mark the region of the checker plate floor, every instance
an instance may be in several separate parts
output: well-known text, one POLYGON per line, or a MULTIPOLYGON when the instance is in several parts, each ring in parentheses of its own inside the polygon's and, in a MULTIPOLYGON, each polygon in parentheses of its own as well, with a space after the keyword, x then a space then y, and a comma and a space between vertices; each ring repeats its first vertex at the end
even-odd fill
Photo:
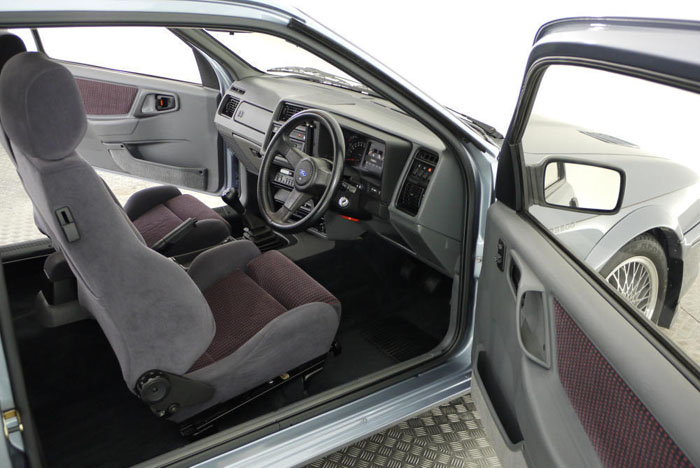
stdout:
POLYGON ((356 443, 311 464, 307 467, 320 468, 371 468, 375 467, 400 468, 404 467, 429 468, 448 468, 501 467, 500 462, 483 429, 480 417, 472 400, 471 394, 467 394, 446 404, 436 407, 429 411, 356 443))

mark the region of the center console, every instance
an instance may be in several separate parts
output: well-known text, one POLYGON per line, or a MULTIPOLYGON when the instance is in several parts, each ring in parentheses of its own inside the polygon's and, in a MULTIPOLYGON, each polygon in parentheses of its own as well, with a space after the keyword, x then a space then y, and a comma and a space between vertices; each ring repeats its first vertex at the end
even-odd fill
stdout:
POLYGON ((409 170, 404 180, 398 197, 396 203, 397 208, 406 213, 415 216, 419 211, 423 197, 439 160, 437 154, 432 153, 423 149, 419 149, 414 156, 409 170))

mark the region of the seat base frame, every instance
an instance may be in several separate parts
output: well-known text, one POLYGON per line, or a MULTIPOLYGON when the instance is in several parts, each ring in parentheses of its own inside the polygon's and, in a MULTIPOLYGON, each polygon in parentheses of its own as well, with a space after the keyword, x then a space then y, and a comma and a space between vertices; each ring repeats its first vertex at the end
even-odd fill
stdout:
POLYGON ((323 355, 297 367, 286 373, 276 377, 265 383, 237 397, 219 404, 203 412, 184 421, 180 425, 180 435, 194 441, 216 431, 216 422, 247 404, 259 398, 275 389, 300 377, 302 378, 305 393, 307 393, 309 379, 314 375, 322 371, 328 354, 323 355))

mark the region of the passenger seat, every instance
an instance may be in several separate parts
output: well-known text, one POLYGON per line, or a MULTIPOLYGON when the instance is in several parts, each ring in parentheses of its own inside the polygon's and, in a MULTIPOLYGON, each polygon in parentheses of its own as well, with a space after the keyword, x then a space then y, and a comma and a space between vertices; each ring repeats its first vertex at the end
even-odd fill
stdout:
MULTIPOLYGON (((216 212, 191 195, 183 194, 175 186, 158 186, 136 192, 129 198, 124 207, 125 212, 142 236, 149 247, 153 247, 168 234, 191 219, 196 220, 194 227, 189 229, 180 239, 160 251, 166 255, 173 256, 193 252, 217 245, 231 236, 231 228, 228 222, 216 212)), ((22 39, 12 33, 0 33, 0 72, 8 60, 15 55, 26 51, 26 47, 22 39)), ((14 162, 14 155, 6 135, 4 127, 2 127, 0 142, 14 162)))

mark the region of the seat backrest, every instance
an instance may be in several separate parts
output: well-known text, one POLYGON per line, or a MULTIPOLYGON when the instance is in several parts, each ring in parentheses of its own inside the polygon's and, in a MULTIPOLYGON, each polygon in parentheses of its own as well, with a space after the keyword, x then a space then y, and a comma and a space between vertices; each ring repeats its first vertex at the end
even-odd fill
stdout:
POLYGON ((148 248, 142 241, 93 168, 74 151, 86 132, 86 115, 77 86, 70 72, 63 66, 47 59, 42 53, 21 53, 10 59, 0 74, 0 116, 15 154, 17 169, 47 234, 63 253, 78 281, 81 303, 88 308, 102 328, 119 360, 125 380, 132 390, 138 378, 148 370, 157 369, 183 375, 208 347, 215 333, 215 321, 203 295, 184 270, 174 262, 148 248))
MULTIPOLYGON (((21 38, 8 32, 0 32, 0 72, 9 59, 18 54, 26 51, 26 47, 21 38)), ((11 160, 14 162, 14 156, 5 132, 3 127, 0 132, 0 144, 6 151, 11 160)), ((1 122, 0 123, 0 127, 2 127, 1 122)))

